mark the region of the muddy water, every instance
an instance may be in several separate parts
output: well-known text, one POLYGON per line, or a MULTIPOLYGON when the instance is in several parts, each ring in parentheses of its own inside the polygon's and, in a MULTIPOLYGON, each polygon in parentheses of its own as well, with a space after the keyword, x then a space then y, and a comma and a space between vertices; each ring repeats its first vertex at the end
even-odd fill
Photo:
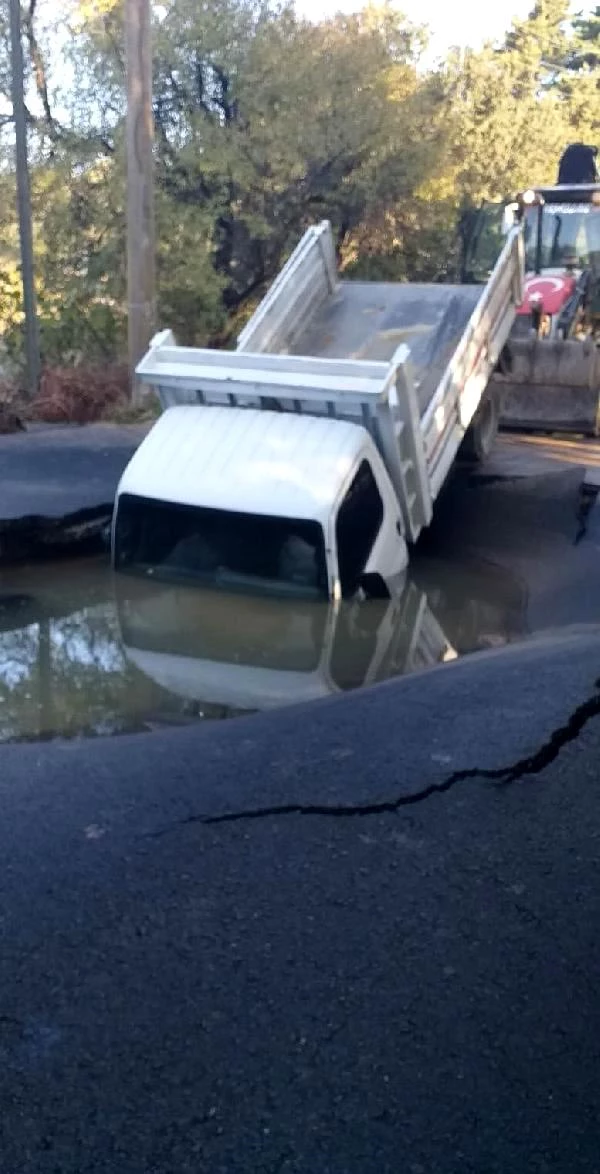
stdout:
POLYGON ((525 601, 519 584, 507 573, 484 563, 455 567, 442 562, 417 560, 399 601, 334 607, 233 597, 113 577, 104 558, 18 567, 0 572, 0 740, 106 735, 204 719, 218 719, 327 695, 410 673, 476 650, 517 639, 525 633, 525 601))

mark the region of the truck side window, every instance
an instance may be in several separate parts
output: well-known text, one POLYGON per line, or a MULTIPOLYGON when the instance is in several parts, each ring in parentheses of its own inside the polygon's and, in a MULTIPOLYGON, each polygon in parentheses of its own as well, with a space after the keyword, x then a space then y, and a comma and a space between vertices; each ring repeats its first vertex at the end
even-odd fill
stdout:
POLYGON ((383 520, 384 506, 369 462, 364 459, 339 509, 336 524, 336 538, 341 589, 343 597, 350 597, 356 592, 359 578, 364 569, 383 520))

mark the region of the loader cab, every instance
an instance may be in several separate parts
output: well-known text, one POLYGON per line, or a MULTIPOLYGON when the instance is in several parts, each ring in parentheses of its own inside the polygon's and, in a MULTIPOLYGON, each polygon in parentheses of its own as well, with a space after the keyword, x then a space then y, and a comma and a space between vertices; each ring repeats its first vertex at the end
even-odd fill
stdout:
POLYGON ((576 274, 589 269, 600 273, 600 184, 582 184, 578 185, 561 185, 531 189, 521 194, 517 202, 517 215, 523 218, 525 235, 526 271, 534 274, 571 271, 576 274))

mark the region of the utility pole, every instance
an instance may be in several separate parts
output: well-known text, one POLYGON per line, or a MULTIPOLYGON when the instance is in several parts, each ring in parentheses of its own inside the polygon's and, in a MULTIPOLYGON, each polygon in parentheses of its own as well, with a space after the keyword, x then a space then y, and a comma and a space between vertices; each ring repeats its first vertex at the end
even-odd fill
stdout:
POLYGON ((27 374, 29 392, 33 396, 37 393, 40 375, 40 350, 34 275, 33 245, 26 117, 24 94, 24 72, 21 33, 21 15, 20 0, 10 0, 11 65, 12 69, 12 100, 15 131, 17 195, 20 236, 21 266, 24 310, 25 315, 27 374))
POLYGON ((133 397, 137 398, 138 391, 135 378, 135 367, 147 349, 155 327, 155 248, 153 170, 152 65, 151 34, 151 0, 126 0, 125 12, 126 28, 127 94, 127 244, 129 357, 133 397))

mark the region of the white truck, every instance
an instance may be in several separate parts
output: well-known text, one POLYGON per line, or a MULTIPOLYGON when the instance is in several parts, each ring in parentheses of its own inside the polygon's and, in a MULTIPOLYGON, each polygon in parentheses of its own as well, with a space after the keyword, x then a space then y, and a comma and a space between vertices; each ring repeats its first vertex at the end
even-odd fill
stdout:
POLYGON ((168 330, 156 336, 137 370, 140 381, 157 391, 164 411, 128 465, 118 487, 112 529, 112 563, 118 571, 200 583, 205 587, 295 598, 395 597, 403 592, 409 549, 431 520, 435 501, 462 446, 477 458, 488 453, 496 433, 499 408, 487 389, 523 298, 524 254, 522 227, 514 225, 486 285, 424 285, 340 281, 329 223, 309 229, 238 339, 237 351, 178 347, 168 330))

